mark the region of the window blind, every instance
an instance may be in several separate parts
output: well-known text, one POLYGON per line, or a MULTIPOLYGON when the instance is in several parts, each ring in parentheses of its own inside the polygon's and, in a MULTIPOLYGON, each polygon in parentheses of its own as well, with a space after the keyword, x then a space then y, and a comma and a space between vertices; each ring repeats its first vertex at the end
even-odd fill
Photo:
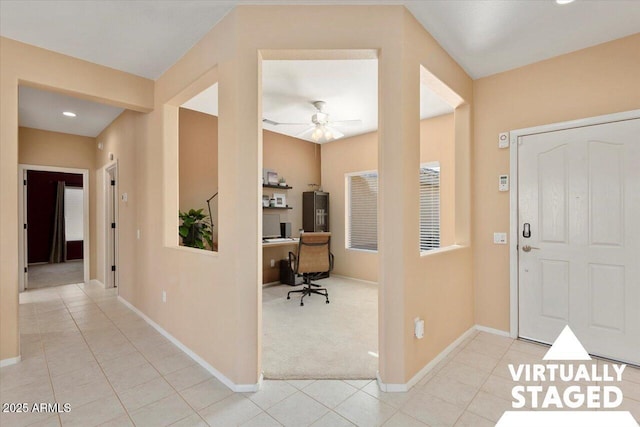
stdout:
POLYGON ((440 168, 439 167, 420 167, 420 174, 420 250, 424 251, 440 247, 440 168))
POLYGON ((377 251, 377 207, 378 185, 378 177, 377 172, 367 172, 347 176, 349 214, 347 228, 347 248, 377 251))

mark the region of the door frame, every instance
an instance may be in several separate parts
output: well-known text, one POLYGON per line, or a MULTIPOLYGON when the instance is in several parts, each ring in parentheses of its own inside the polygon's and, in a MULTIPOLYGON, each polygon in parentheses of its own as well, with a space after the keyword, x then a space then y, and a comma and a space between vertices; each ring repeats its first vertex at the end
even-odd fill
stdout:
POLYGON ((83 282, 88 283, 90 279, 90 235, 89 188, 90 184, 89 179, 89 170, 85 169, 38 165, 22 164, 18 164, 18 183, 19 187, 18 196, 19 233, 23 237, 19 239, 19 292, 25 291, 25 277, 24 268, 28 266, 28 248, 25 240, 23 224, 27 224, 27 214, 26 203, 23 180, 26 179, 25 174, 30 170, 37 171, 79 174, 83 176, 83 251, 83 282))
POLYGON ((518 148, 521 138, 532 135, 557 131, 636 119, 640 119, 640 109, 623 112, 592 117, 514 130, 509 132, 510 149, 510 215, 509 238, 510 272, 510 336, 516 339, 519 335, 519 250, 518 246, 519 236, 519 227, 518 220, 519 216, 518 205, 519 196, 518 189, 518 148))
POLYGON ((119 179, 118 174, 119 168, 117 159, 104 166, 103 172, 104 196, 104 239, 104 257, 103 261, 105 270, 104 285, 105 288, 119 288, 119 247, 118 240, 120 223, 119 225, 118 196, 119 179), (110 207, 113 209, 113 214, 116 225, 114 233, 108 220, 110 207), (113 275, 113 280, 107 279, 111 273, 111 265, 116 265, 116 270, 113 275), (110 183, 110 176, 112 175, 115 182, 113 189, 110 183), (113 250, 113 260, 109 252, 113 250), (111 234, 114 240, 111 243, 111 234), (110 196, 113 199, 109 200, 110 196))

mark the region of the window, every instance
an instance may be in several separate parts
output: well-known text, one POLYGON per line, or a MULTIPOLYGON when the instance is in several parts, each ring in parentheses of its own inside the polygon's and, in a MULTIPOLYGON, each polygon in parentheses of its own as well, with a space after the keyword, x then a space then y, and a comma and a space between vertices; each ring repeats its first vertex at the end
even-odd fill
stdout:
POLYGON ((438 162, 421 165, 420 172, 420 216, 419 220, 420 230, 420 250, 425 251, 440 247, 440 167, 438 162))
POLYGON ((377 207, 378 185, 378 175, 376 171, 370 172, 362 172, 346 175, 347 197, 346 205, 348 206, 347 217, 346 244, 347 248, 364 250, 377 251, 377 207))
POLYGON ((84 211, 83 200, 84 193, 82 188, 66 187, 64 194, 64 203, 65 231, 66 241, 82 241, 84 232, 84 211))

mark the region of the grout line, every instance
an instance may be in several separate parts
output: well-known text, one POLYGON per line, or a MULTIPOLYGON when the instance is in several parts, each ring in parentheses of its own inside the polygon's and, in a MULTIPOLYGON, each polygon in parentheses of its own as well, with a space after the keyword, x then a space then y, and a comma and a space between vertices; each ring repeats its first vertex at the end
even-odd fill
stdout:
MULTIPOLYGON (((475 393, 464 408, 453 424, 455 425, 467 411, 473 413, 473 414, 489 421, 494 422, 485 418, 485 417, 468 410, 471 404, 482 390, 484 385, 492 375, 495 369, 502 359, 503 359, 505 352, 502 357, 500 357, 498 361, 491 371, 487 377, 478 387, 475 393)), ((468 346, 472 342, 476 340, 478 335, 476 334, 473 338, 468 341, 465 345, 461 347, 458 353, 468 346)), ((456 362, 472 368, 478 369, 462 362, 456 362)), ((447 365, 453 360, 453 358, 438 371, 440 372, 447 365)), ((511 343, 506 351, 510 348, 513 343, 511 343)), ((432 377, 427 383, 433 379, 432 377)))
MULTIPOLYGON (((263 410, 260 406, 261 412, 248 420, 244 421, 242 425, 243 425, 255 419, 263 414, 263 413, 275 421, 278 425, 283 426, 283 424, 276 419, 270 414, 265 410, 263 410)), ((206 424, 206 419, 205 422, 206 424)))
MULTIPOLYGON (((126 407, 121 400, 118 394, 113 385, 104 371, 102 366, 98 360, 93 350, 86 339, 84 332, 80 328, 77 323, 75 318, 71 314, 71 312, 69 312, 74 322, 84 341, 92 355, 95 361, 103 375, 122 407, 125 412, 129 418, 133 425, 136 425, 126 407)), ((96 303, 94 299, 80 286, 76 285, 92 302, 94 304, 105 314, 102 310, 96 303)), ((90 402, 81 405, 81 407, 94 402, 105 399, 102 397, 90 402)), ((106 421, 106 422, 117 419, 117 417, 112 418, 106 421)))
MULTIPOLYGON (((188 402, 184 398, 180 392, 166 379, 165 375, 160 372, 155 366, 147 357, 145 354, 120 328, 119 325, 114 322, 111 316, 102 309, 98 304, 94 302, 99 309, 109 320, 114 326, 125 338, 141 355, 149 364, 159 375, 174 391, 184 403, 207 424, 198 411, 188 402)), ((127 309, 127 313, 131 313, 136 314, 132 310, 127 307, 119 302, 116 295, 113 300, 127 309)), ((159 401, 167 397, 166 396, 153 402, 151 402, 133 411, 134 412, 146 407, 159 401)), ((189 388, 203 383, 215 377, 211 376, 211 378, 206 379, 202 381, 192 385, 189 388)), ((155 378, 144 383, 135 386, 131 388, 134 388, 143 385, 155 380, 155 378)), ((174 371, 167 373, 167 375, 185 368, 196 365, 194 362, 194 365, 186 366, 188 367, 178 369, 174 371)), ((129 416, 131 418, 128 410, 123 403, 123 407, 129 416)), ((120 401, 120 397, 115 389, 113 390, 120 401)), ((132 418, 131 420, 134 425, 136 425, 132 418)), ((177 348, 173 343, 169 342, 173 346, 177 348)), ((102 371, 102 367, 98 361, 98 363, 102 371)), ((108 379, 105 372, 104 376, 108 379)), ((87 294, 89 298, 93 299, 87 294)), ((190 415, 184 418, 188 418, 190 415)), ((211 404, 218 403, 215 402, 211 404)), ((174 422, 181 421, 178 420, 174 422)))
MULTIPOLYGON (((54 402, 57 402, 54 385, 53 384, 51 372, 49 367, 49 363, 46 352, 43 340, 42 339, 42 333, 40 327, 40 322, 36 309, 36 320, 38 328, 42 349, 42 351, 47 369, 50 384, 54 400, 54 402)), ((61 415, 58 411, 57 416, 59 424, 62 425, 62 420, 61 415)))

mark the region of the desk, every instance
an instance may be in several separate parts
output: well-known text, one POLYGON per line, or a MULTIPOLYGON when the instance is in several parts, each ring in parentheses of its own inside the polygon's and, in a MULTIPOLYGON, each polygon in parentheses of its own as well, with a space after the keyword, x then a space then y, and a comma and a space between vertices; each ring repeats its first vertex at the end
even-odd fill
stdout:
POLYGON ((263 252, 263 284, 279 283, 280 279, 280 260, 287 260, 289 250, 295 252, 295 248, 299 243, 299 238, 274 242, 262 242, 263 252), (271 261, 273 260, 275 263, 271 268, 271 261))
POLYGON ((299 242, 299 238, 293 238, 289 240, 288 240, 273 242, 263 242, 262 244, 263 248, 281 247, 284 246, 297 246, 299 242))

